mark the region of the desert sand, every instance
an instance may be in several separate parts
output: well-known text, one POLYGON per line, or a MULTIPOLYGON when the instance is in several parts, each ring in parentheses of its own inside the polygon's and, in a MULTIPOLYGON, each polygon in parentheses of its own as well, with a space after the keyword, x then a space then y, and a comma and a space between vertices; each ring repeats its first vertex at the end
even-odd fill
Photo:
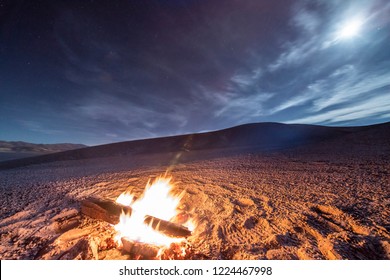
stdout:
MULTIPOLYGON (((14 161, 0 166, 0 239, 0 259, 129 259, 133 257, 116 248, 109 238, 113 233, 113 228, 108 223, 80 215, 80 200, 92 196, 96 196, 114 199, 124 191, 129 190, 135 193, 141 193, 149 179, 157 177, 168 171, 175 185, 175 191, 184 191, 181 207, 191 217, 197 220, 197 226, 188 241, 191 248, 185 259, 390 259, 390 123, 377 126, 347 129, 335 134, 333 128, 321 128, 323 133, 307 136, 310 141, 292 141, 294 145, 269 146, 275 134, 271 135, 267 145, 257 145, 244 137, 234 145, 230 134, 219 132, 210 133, 203 137, 189 136, 175 152, 178 143, 174 137, 162 142, 171 143, 171 148, 148 153, 142 152, 107 153, 101 156, 90 148, 87 157, 82 151, 72 155, 59 154, 57 158, 53 157, 14 161), (193 138, 198 139, 214 139, 201 145, 193 138)), ((138 141, 136 146, 153 145, 161 142, 157 139, 153 143, 138 141)), ((239 128, 234 134, 248 135, 248 131, 239 128)), ((257 136, 262 127, 254 127, 257 136)))

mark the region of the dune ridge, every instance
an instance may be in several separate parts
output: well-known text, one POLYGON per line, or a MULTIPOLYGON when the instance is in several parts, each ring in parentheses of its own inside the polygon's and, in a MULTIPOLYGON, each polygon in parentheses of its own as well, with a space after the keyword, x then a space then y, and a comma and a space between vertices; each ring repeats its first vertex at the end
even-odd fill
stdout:
POLYGON ((212 132, 174 136, 156 138, 121 142, 96 146, 81 148, 28 158, 0 162, 0 168, 11 168, 33 164, 43 163, 66 160, 77 160, 103 157, 122 156, 145 154, 168 153, 183 151, 192 151, 226 149, 241 149, 246 148, 258 151, 266 151, 292 148, 297 146, 304 145, 317 144, 327 140, 336 139, 342 140, 350 137, 354 142, 364 138, 359 134, 376 134, 370 138, 373 145, 377 142, 389 136, 390 122, 387 123, 369 126, 355 127, 331 127, 312 125, 308 125, 272 123, 261 123, 247 124, 212 132))

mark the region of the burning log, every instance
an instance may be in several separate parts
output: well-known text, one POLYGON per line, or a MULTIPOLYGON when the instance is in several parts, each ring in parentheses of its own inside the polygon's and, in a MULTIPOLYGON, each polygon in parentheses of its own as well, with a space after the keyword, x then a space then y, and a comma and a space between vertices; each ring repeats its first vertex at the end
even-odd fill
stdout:
POLYGON ((86 215, 92 218, 102 220, 107 222, 111 224, 116 224, 119 222, 119 218, 122 212, 130 215, 132 211, 130 207, 119 204, 111 200, 96 198, 87 198, 81 202, 81 213, 86 215))
POLYGON ((166 235, 173 237, 186 237, 191 236, 191 231, 189 230, 185 227, 171 222, 156 218, 152 216, 145 216, 145 218, 144 222, 150 226, 154 229, 166 235))
POLYGON ((172 243, 169 248, 162 249, 162 248, 155 245, 131 240, 125 237, 121 237, 122 245, 122 250, 127 253, 131 255, 135 258, 147 259, 151 260, 152 259, 173 260, 171 259, 179 260, 183 260, 188 258, 192 254, 192 250, 191 246, 187 243, 182 242, 181 244, 172 243))
MULTIPOLYGON (((92 218, 102 220, 112 224, 116 224, 119 223, 119 218, 122 212, 129 214, 133 213, 131 207, 122 205, 110 200, 103 199, 97 198, 89 198, 82 201, 81 206, 81 213, 82 213, 92 218)), ((169 236, 176 237, 187 237, 191 235, 191 231, 186 228, 186 227, 167 221, 151 216, 147 215, 145 218, 144 223, 150 226, 154 229, 169 236)))
POLYGON ((134 256, 142 256, 142 258, 147 259, 152 259, 156 258, 160 249, 159 247, 154 245, 140 242, 133 241, 125 237, 122 237, 121 239, 123 246, 123 251, 124 251, 134 256))

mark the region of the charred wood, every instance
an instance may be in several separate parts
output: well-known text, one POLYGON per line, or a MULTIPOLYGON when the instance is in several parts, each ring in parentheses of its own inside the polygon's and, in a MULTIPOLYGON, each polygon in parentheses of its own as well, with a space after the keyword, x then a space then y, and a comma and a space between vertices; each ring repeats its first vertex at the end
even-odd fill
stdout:
MULTIPOLYGON (((122 205, 115 202, 111 200, 96 198, 87 198, 81 202, 81 213, 95 219, 103 220, 111 224, 118 224, 119 222, 120 216, 123 212, 131 216, 132 211, 131 207, 122 205)), ((164 220, 151 216, 147 215, 144 220, 145 224, 149 225, 154 229, 166 235, 173 237, 187 237, 191 235, 191 231, 187 228, 181 225, 164 220)))

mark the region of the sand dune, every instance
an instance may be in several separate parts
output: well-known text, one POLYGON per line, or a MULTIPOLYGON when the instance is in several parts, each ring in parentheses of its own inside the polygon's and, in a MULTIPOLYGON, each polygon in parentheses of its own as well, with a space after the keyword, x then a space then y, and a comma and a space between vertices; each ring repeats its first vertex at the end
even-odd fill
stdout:
POLYGON ((10 160, 36 156, 63 151, 82 148, 87 146, 80 144, 60 143, 62 144, 38 144, 30 143, 19 141, 0 141, 0 161, 6 161, 10 160))
POLYGON ((112 233, 112 226, 79 215, 80 200, 91 195, 114 198, 127 189, 141 193, 149 178, 154 178, 169 170, 177 189, 185 191, 182 207, 189 215, 199 220, 199 224, 190 240, 193 252, 187 258, 220 259, 390 259, 390 123, 372 126, 348 128, 336 128, 300 125, 264 124, 252 124, 209 133, 135 141, 92 147, 29 159, 0 163, 0 182, 1 191, 0 204, 0 259, 126 259, 131 257, 106 244, 104 237, 112 233), (95 246, 96 252, 90 251, 95 246))
POLYGON ((336 128, 307 125, 288 125, 277 123, 257 123, 255 124, 248 124, 213 132, 184 135, 122 142, 97 146, 89 147, 26 159, 16 160, 4 163, 0 163, 0 168, 15 167, 39 163, 43 163, 64 160, 71 160, 97 158, 105 157, 156 154, 185 151, 185 152, 192 151, 239 148, 238 149, 247 148, 258 151, 267 151, 284 148, 285 149, 304 144, 317 143, 322 141, 354 132, 354 128, 336 128))

